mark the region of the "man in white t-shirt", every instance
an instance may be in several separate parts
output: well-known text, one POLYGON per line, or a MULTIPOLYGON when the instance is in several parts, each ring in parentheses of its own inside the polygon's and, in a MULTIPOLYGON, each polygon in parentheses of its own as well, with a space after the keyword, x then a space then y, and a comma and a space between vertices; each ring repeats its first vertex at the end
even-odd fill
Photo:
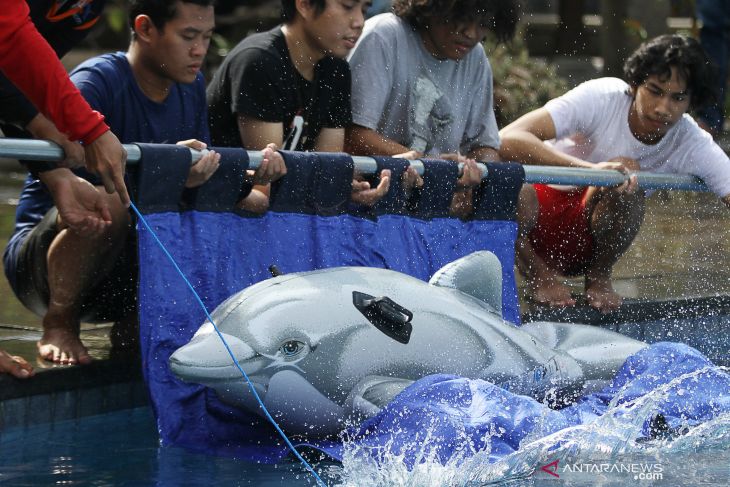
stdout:
MULTIPOLYGON (((730 159, 686 112, 691 108, 698 108, 711 102, 714 71, 697 40, 677 35, 664 35, 642 44, 627 60, 624 67, 626 82, 613 78, 590 80, 502 129, 500 153, 503 159, 522 161, 527 164, 616 170, 626 173, 637 170, 699 176, 730 208, 730 159)), ((518 266, 526 277, 534 301, 553 306, 570 306, 576 303, 561 278, 572 275, 585 275, 586 299, 589 305, 604 312, 617 309, 623 301, 610 284, 612 267, 633 241, 643 220, 646 192, 638 188, 636 176, 631 176, 623 185, 611 188, 528 185, 522 190, 519 215, 521 230, 517 243, 518 266)))

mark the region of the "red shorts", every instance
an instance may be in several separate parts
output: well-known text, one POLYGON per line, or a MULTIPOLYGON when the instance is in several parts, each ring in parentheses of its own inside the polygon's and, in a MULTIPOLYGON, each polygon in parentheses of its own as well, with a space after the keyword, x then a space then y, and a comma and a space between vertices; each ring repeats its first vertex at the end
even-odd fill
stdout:
POLYGON ((594 243, 586 211, 586 200, 588 188, 581 188, 571 191, 562 191, 546 185, 534 184, 539 204, 539 211, 538 222, 529 236, 534 250, 549 266, 558 270, 565 275, 581 275, 592 261, 594 250, 594 243))

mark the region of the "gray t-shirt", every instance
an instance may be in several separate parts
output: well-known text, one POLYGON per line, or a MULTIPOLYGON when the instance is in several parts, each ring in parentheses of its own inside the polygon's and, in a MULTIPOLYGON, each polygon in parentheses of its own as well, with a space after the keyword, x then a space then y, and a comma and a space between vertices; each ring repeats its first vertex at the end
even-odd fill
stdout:
POLYGON ((349 58, 352 75, 352 111, 353 123, 370 129, 413 150, 421 151, 428 155, 459 152, 465 154, 479 147, 499 148, 499 135, 493 108, 492 71, 482 46, 477 44, 461 61, 437 59, 426 50, 420 36, 410 24, 391 13, 374 16, 366 22, 363 33, 349 58))

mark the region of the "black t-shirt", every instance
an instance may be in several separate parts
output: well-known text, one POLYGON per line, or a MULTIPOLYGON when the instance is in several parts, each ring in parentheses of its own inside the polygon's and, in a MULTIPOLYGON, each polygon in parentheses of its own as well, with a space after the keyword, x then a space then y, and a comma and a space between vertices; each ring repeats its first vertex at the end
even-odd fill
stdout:
POLYGON ((284 150, 312 150, 321 128, 343 128, 351 123, 351 111, 350 100, 351 80, 349 66, 345 60, 329 57, 323 58, 315 67, 315 78, 312 83, 303 78, 292 63, 283 33, 280 26, 267 32, 253 35, 240 42, 228 55, 207 88, 211 136, 214 145, 234 147, 241 145, 237 121, 237 113, 266 122, 281 122, 284 126, 284 150), (292 146, 297 132, 301 132, 297 144, 292 146), (295 125, 301 125, 301 130, 296 130, 295 125))

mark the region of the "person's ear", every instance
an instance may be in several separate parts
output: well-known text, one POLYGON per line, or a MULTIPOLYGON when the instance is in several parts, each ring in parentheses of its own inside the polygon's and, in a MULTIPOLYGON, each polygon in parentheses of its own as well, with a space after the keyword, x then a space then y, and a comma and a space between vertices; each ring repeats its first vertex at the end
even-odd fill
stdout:
POLYGON ((315 7, 311 0, 295 0, 295 7, 298 13, 302 16, 304 20, 310 20, 314 18, 316 14, 315 7))
POLYGON ((638 86, 632 85, 630 85, 629 88, 629 93, 633 100, 636 96, 638 86))
POLYGON ((134 20, 134 30, 137 38, 144 41, 149 42, 154 31, 156 31, 156 27, 148 15, 138 15, 134 20))

